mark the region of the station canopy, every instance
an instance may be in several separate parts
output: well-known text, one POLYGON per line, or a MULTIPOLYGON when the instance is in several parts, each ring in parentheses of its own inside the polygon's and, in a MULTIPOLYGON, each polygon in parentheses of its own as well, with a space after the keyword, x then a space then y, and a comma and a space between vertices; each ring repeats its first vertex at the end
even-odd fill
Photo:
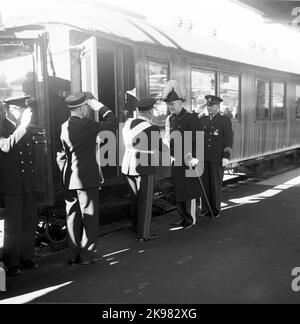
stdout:
POLYGON ((237 0, 239 2, 246 5, 257 12, 261 14, 264 18, 266 22, 279 23, 298 29, 300 32, 300 1, 270 0, 237 0))
POLYGON ((95 36, 104 37, 117 41, 126 42, 134 46, 136 44, 150 44, 200 54, 267 68, 292 73, 300 74, 300 63, 291 62, 285 59, 266 53, 256 51, 252 49, 245 49, 226 43, 214 38, 203 37, 201 35, 178 28, 154 24, 148 21, 142 16, 125 10, 101 3, 93 3, 92 5, 87 2, 80 3, 76 2, 59 1, 57 5, 51 7, 37 6, 25 14, 10 21, 5 26, 7 31, 18 32, 32 29, 45 28, 49 25, 53 24, 58 25, 66 25, 71 28, 95 35, 95 36))

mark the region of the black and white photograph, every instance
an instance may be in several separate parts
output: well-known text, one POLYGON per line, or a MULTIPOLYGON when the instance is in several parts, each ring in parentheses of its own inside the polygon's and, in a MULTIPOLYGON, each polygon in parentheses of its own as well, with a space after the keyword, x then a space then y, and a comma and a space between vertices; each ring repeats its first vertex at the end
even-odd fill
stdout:
POLYGON ((0 0, 0 304, 93 304, 95 319, 129 321, 171 319, 200 320, 201 306, 211 304, 300 304, 300 1, 254 0, 0 0))

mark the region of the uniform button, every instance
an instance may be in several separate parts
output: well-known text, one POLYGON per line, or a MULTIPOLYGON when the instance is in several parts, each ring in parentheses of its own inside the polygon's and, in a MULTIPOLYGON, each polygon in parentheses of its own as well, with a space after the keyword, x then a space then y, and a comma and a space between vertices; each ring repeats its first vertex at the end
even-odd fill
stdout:
POLYGON ((34 172, 34 170, 31 171, 34 172))
POLYGON ((211 139, 209 139, 209 142, 211 142, 211 139))
POLYGON ((24 152, 20 152, 20 155, 24 154, 22 153, 24 152))
POLYGON ((21 161, 22 164, 24 164, 24 161, 21 161))
POLYGON ((30 165, 31 164, 34 162, 30 161, 30 165))
POLYGON ((208 147, 211 147, 209 144, 208 147))
POLYGON ((24 173, 25 172, 22 168, 22 173, 24 173))
POLYGON ((31 144, 27 143, 27 147, 28 146, 31 144))
POLYGON ((33 153, 29 152, 29 156, 30 155, 33 153))

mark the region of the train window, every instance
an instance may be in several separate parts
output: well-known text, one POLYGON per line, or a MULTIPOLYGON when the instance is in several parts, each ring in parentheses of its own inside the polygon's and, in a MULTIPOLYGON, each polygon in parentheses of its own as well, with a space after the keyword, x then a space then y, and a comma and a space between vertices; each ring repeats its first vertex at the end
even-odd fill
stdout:
POLYGON ((216 94, 216 73, 212 71, 206 71, 194 68, 191 72, 191 88, 192 94, 191 98, 192 104, 192 110, 198 110, 198 101, 200 100, 197 100, 201 95, 204 96, 209 94, 214 95, 216 94))
POLYGON ((273 82, 272 85, 272 120, 283 120, 285 117, 285 83, 273 82))
POLYGON ((270 82, 268 81, 257 80, 256 82, 257 96, 256 117, 257 120, 269 120, 270 118, 270 82))
MULTIPOLYGON (((33 57, 30 48, 18 46, 12 46, 12 48, 8 48, 6 52, 2 53, 3 49, 0 49, 0 102, 10 97, 16 97, 26 95, 30 95, 32 99, 36 97, 35 92, 35 85, 36 75, 34 71, 33 61, 33 57)), ((33 111, 33 117, 32 119, 33 123, 37 123, 37 114, 36 107, 34 104, 31 108, 33 111)), ((2 118, 4 116, 4 112, 2 107, 1 116, 2 118)))
POLYGON ((220 106, 220 111, 234 121, 238 121, 240 114, 240 75, 234 75, 226 73, 220 73, 219 81, 219 94, 223 101, 220 106))
POLYGON ((163 95, 163 91, 165 86, 169 79, 169 65, 165 63, 162 63, 150 61, 148 62, 149 76, 149 93, 151 97, 157 99, 157 103, 153 110, 153 122, 160 126, 165 126, 165 121, 168 115, 168 111, 166 103, 161 100, 163 95))
POLYGON ((33 78, 34 74, 33 69, 33 59, 31 53, 27 55, 10 58, 6 60, 0 60, 0 100, 7 99, 5 98, 26 95, 30 95, 31 97, 35 97, 34 90, 34 85, 33 78))
POLYGON ((296 118, 299 119, 300 119, 300 84, 298 85, 296 85, 296 96, 295 100, 296 104, 296 118))

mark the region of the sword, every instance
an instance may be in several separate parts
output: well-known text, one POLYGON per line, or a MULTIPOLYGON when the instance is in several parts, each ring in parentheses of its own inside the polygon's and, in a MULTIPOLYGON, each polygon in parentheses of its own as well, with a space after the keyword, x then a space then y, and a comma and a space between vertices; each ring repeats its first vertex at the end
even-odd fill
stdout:
POLYGON ((191 162, 193 158, 191 153, 187 153, 185 156, 185 158, 189 165, 191 169, 195 170, 197 177, 204 195, 205 200, 208 206, 211 217, 213 220, 214 222, 216 219, 212 211, 212 209, 206 193, 205 189, 197 168, 196 166, 194 167, 192 167, 191 162))

